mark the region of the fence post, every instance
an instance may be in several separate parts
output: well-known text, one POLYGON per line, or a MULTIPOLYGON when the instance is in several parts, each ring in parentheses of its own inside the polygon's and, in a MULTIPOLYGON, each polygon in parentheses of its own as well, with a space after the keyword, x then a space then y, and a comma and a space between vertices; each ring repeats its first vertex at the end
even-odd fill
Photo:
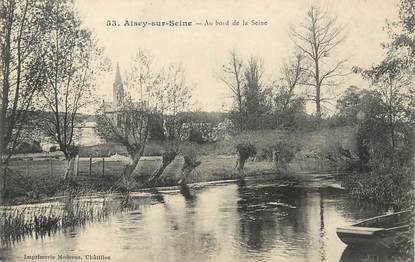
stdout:
POLYGON ((74 163, 74 176, 78 176, 79 170, 79 157, 78 154, 75 158, 74 163))
POLYGON ((4 200, 6 196, 6 195, 5 191, 6 193, 7 179, 7 167, 5 166, 3 166, 3 182, 2 180, 3 184, 2 187, 3 191, 1 192, 2 194, 2 200, 4 200))
POLYGON ((53 168, 51 156, 49 151, 48 153, 49 159, 49 175, 52 176, 53 176, 53 168))
POLYGON ((102 176, 105 176, 105 159, 103 156, 102 161, 102 176))
POLYGON ((89 161, 89 176, 93 175, 92 174, 92 157, 90 154, 89 161))
POLYGON ((75 166, 77 167, 76 172, 77 177, 79 174, 79 155, 77 155, 76 158, 77 165, 75 166))

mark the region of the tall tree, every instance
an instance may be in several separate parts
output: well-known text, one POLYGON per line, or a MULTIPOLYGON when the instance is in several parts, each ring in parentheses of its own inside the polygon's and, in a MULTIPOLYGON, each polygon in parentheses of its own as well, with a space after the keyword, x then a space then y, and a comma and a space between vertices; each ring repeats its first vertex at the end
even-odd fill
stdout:
POLYGON ((245 127, 246 122, 245 115, 245 107, 243 98, 244 74, 243 69, 244 67, 242 58, 238 55, 234 49, 230 52, 228 64, 222 65, 222 69, 219 77, 225 84, 229 89, 232 93, 235 105, 236 116, 237 122, 237 126, 241 132, 245 127))
POLYGON ((65 174, 66 179, 71 171, 71 164, 78 151, 75 141, 75 127, 80 125, 79 116, 80 111, 88 106, 92 100, 92 93, 97 74, 100 70, 101 55, 91 31, 84 26, 72 2, 70 1, 55 1, 51 0, 46 2, 43 17, 43 26, 48 33, 44 48, 47 51, 44 57, 47 67, 46 74, 47 80, 42 95, 44 106, 50 113, 45 115, 41 122, 43 129, 49 137, 58 144, 68 162, 68 164, 65 174))
POLYGON ((337 19, 318 7, 312 6, 308 9, 305 23, 291 28, 290 35, 296 47, 302 51, 310 62, 311 68, 306 70, 309 76, 304 84, 313 88, 313 94, 308 97, 316 103, 316 117, 319 122, 323 113, 321 112, 322 102, 327 101, 327 97, 323 97, 323 89, 337 86, 339 77, 343 76, 342 70, 346 60, 344 59, 333 59, 333 52, 345 39, 344 27, 338 25, 337 19))
POLYGON ((263 66, 260 60, 255 57, 251 57, 248 62, 244 70, 244 85, 243 94, 245 99, 246 107, 245 112, 247 125, 249 129, 255 129, 259 127, 259 120, 262 115, 267 111, 266 99, 265 98, 264 87, 262 79, 264 72, 263 66))
POLYGON ((415 76, 414 78, 415 69, 415 5, 413 1, 407 0, 401 0, 399 7, 399 20, 386 25, 390 38, 389 42, 382 45, 385 50, 385 57, 379 64, 375 65, 368 69, 363 69, 357 68, 356 71, 360 72, 364 77, 370 81, 373 90, 378 96, 381 101, 384 108, 383 121, 388 125, 389 143, 389 168, 396 167, 397 141, 402 132, 402 125, 409 125, 412 129, 415 128, 415 76))
POLYGON ((44 40, 44 32, 41 27, 39 21, 41 18, 42 1, 25 0, 18 1, 14 0, 4 0, 0 2, 0 39, 1 53, 0 62, 1 66, 0 75, 1 80, 0 105, 0 170, 2 170, 3 183, 0 184, 3 194, 6 181, 6 174, 7 164, 11 156, 19 144, 24 138, 24 133, 30 128, 24 128, 28 121, 28 115, 33 108, 35 99, 44 82, 44 51, 41 44, 44 40))
POLYGON ((382 45, 385 51, 383 60, 367 69, 356 68, 370 83, 370 93, 371 99, 362 102, 370 101, 370 107, 363 116, 359 127, 358 142, 369 170, 368 176, 373 178, 367 190, 360 182, 354 191, 358 193, 362 192, 365 197, 371 197, 380 201, 393 203, 396 209, 412 207, 414 202, 414 166, 413 159, 414 155, 415 113, 415 79, 414 75, 415 69, 415 33, 415 3, 410 0, 401 0, 399 7, 399 20, 388 24, 387 28, 390 36, 390 41, 382 45))

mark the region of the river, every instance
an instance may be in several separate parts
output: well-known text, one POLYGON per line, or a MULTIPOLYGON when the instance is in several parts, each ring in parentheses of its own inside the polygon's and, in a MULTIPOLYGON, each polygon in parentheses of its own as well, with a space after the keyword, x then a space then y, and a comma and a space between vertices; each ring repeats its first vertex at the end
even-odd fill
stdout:
POLYGON ((96 258, 92 261, 155 261, 159 262, 178 261, 360 261, 388 261, 389 252, 375 251, 375 258, 358 250, 347 248, 337 237, 335 231, 336 227, 377 215, 384 214, 387 210, 367 202, 351 200, 334 179, 319 179, 315 174, 316 179, 311 179, 298 183, 268 180, 204 184, 193 185, 186 189, 166 189, 151 193, 133 193, 133 200, 140 206, 133 211, 118 213, 109 217, 106 221, 87 224, 86 226, 63 230, 42 238, 28 237, 11 245, 2 246, 0 260, 7 261, 33 261, 23 256, 38 256, 36 261, 48 261, 41 256, 55 256, 55 261, 75 261, 96 258), (58 260, 59 255, 64 259, 58 260))

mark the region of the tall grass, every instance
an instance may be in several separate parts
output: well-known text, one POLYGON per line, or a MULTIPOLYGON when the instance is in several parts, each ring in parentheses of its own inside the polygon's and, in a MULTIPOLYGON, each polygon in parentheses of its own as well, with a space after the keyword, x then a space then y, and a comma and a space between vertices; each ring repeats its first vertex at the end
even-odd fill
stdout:
POLYGON ((18 241, 27 236, 41 237, 55 232, 59 229, 84 225, 89 222, 100 221, 104 220, 113 211, 105 198, 100 202, 93 202, 92 199, 83 199, 71 196, 67 196, 63 202, 52 203, 32 208, 26 207, 12 207, 6 208, 1 211, 0 222, 0 235, 2 242, 11 242, 18 241))

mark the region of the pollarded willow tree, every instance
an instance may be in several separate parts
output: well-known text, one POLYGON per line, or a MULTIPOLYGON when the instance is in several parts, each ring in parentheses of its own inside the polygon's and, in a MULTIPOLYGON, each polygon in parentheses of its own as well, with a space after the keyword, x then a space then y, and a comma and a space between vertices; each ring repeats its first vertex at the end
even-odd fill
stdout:
POLYGON ((148 124, 151 111, 147 108, 138 103, 129 96, 124 98, 122 103, 116 108, 107 107, 104 103, 97 112, 97 132, 103 137, 109 140, 115 141, 125 146, 128 154, 130 158, 130 162, 124 167, 122 174, 124 178, 128 180, 135 169, 144 151, 148 138, 149 132, 149 128, 148 124))
POLYGON ((127 74, 127 80, 122 82, 120 75, 119 69, 117 64, 116 79, 118 82, 114 83, 121 86, 120 91, 117 95, 117 100, 111 104, 103 103, 96 113, 97 119, 97 131, 99 135, 107 140, 114 141, 121 144, 126 147, 130 161, 123 169, 123 178, 128 184, 131 179, 131 175, 137 166, 139 161, 142 156, 149 137, 150 123, 151 116, 155 113, 155 109, 153 105, 149 103, 149 96, 148 92, 159 84, 159 72, 154 65, 152 57, 140 50, 133 59, 131 66, 127 74))
POLYGON ((43 48, 45 52, 44 56, 46 80, 41 93, 42 105, 47 111, 40 123, 42 129, 53 141, 59 145, 59 150, 62 151, 68 163, 65 173, 65 180, 70 173, 71 164, 78 153, 78 147, 75 142, 75 128, 80 125, 79 113, 90 105, 97 75, 105 68, 101 53, 91 31, 84 26, 72 1, 56 1, 50 0, 45 2, 45 6, 42 10, 43 14, 42 26, 47 33, 43 48))
POLYGON ((334 88, 339 84, 339 80, 344 74, 343 69, 347 59, 336 58, 334 54, 339 46, 345 39, 344 27, 339 25, 336 17, 332 17, 327 11, 313 5, 308 9, 305 21, 297 27, 291 27, 290 36, 296 47, 304 54, 310 65, 310 68, 305 68, 308 76, 303 84, 312 88, 312 93, 308 98, 316 104, 316 113, 317 121, 321 121, 322 112, 321 108, 323 102, 327 102, 328 98, 323 96, 323 92, 328 91, 327 89, 334 88))
MULTIPOLYGON (((181 149, 182 143, 185 139, 188 131, 186 127, 190 124, 185 114, 191 108, 192 89, 191 85, 188 83, 185 75, 185 71, 182 65, 171 64, 163 69, 160 75, 160 81, 156 88, 153 88, 150 92, 151 102, 155 107, 157 113, 160 114, 163 122, 163 129, 165 136, 165 151, 162 155, 162 163, 159 168, 155 171, 149 179, 148 184, 153 185, 158 180, 168 166, 176 157, 179 153, 183 153, 181 149)), ((183 175, 185 176, 189 174, 196 163, 192 157, 185 155, 185 160, 183 170, 183 175)))

